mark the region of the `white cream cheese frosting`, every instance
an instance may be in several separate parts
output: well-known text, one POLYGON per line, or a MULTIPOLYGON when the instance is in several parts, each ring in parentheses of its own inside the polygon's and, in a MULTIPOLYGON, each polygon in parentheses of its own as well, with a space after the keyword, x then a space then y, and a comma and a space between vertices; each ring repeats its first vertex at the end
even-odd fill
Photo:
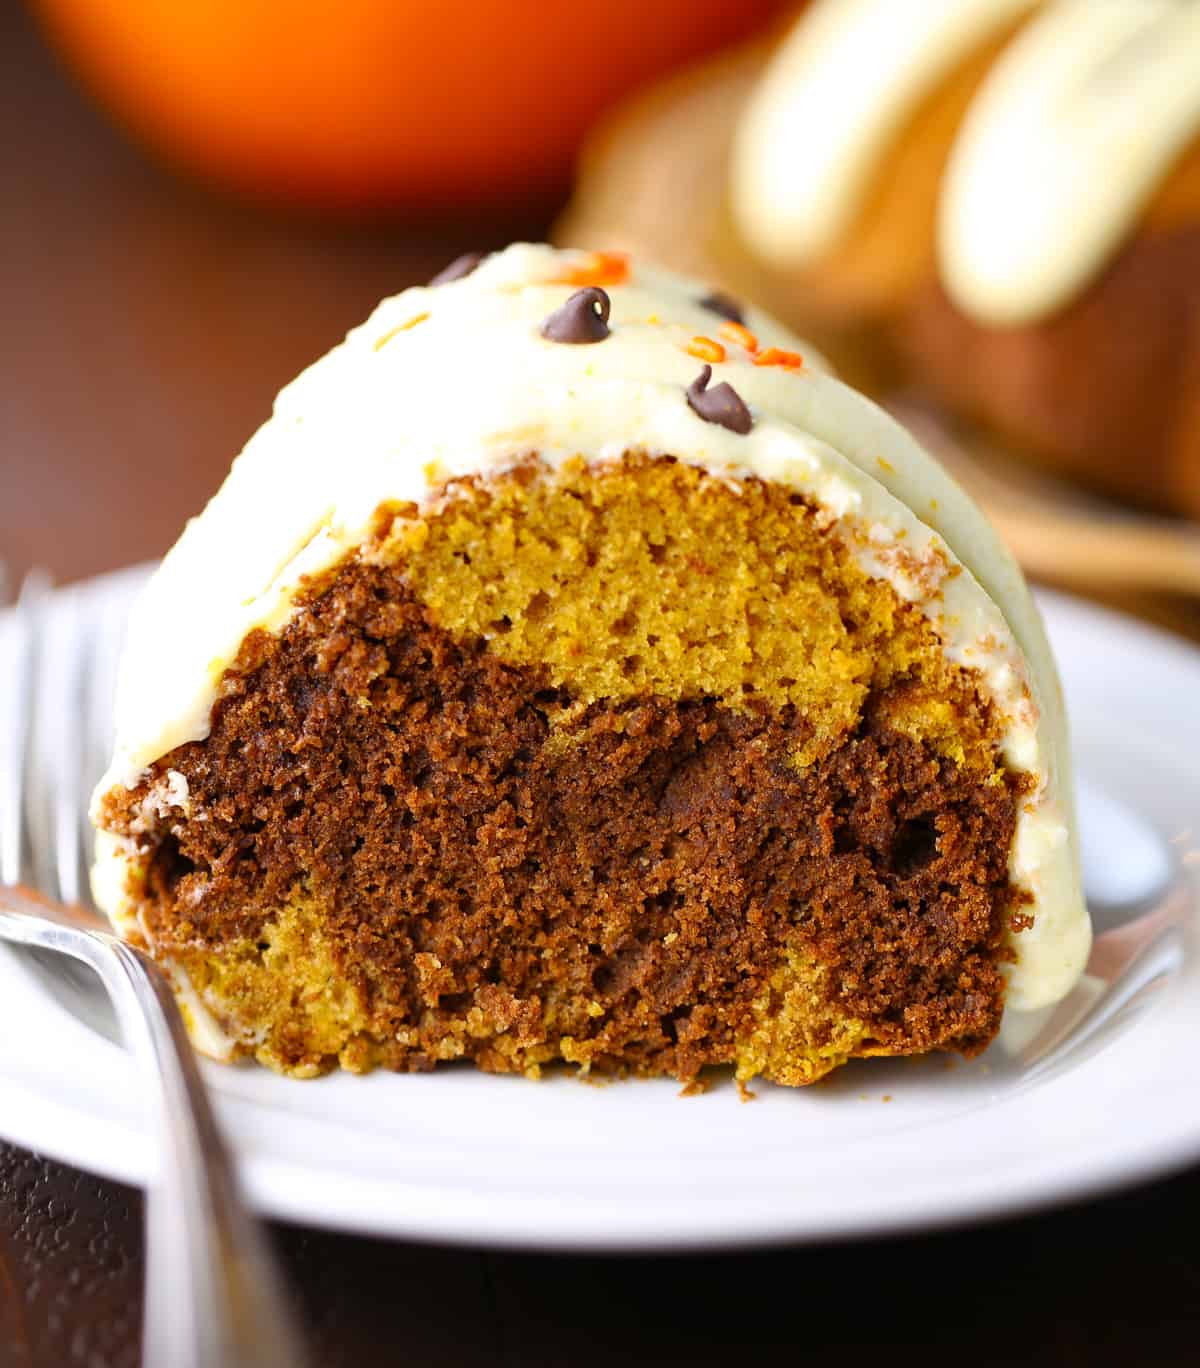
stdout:
POLYGON ((756 253, 780 266, 813 266, 848 233, 906 124, 961 62, 1024 15, 1036 9, 986 74, 952 146, 938 206, 937 263, 945 289, 961 310, 985 324, 1019 324, 1047 317, 1085 289, 1132 231, 1159 183, 1200 131, 1200 5, 1188 0, 894 0, 814 0, 773 58, 736 131, 731 202, 740 230, 756 253))
POLYGON ((948 293, 967 314, 990 324, 1022 324, 1049 315, 1084 289, 1124 241, 1173 163, 1200 132, 1200 4, 1179 0, 1057 0, 1024 27, 984 78, 951 151, 939 207, 938 250, 940 274, 948 293))
POLYGON ((732 170, 732 207, 739 229, 751 247, 766 260, 785 266, 811 263, 835 247, 857 217, 896 137, 922 104, 963 60, 1037 3, 1033 0, 814 0, 776 52, 742 115, 735 137, 732 170))
MULTIPOLYGON (((281 392, 272 417, 248 443, 221 489, 168 554, 134 611, 119 684, 116 755, 96 794, 142 781, 149 766, 184 742, 204 738, 221 675, 250 629, 281 629, 303 577, 326 569, 362 544, 381 503, 430 503, 448 478, 504 472, 532 451, 551 467, 573 456, 604 464, 632 447, 670 454, 732 482, 755 476, 794 488, 842 523, 862 565, 927 615, 951 658, 979 671, 980 685, 1003 716, 1005 762, 1035 781, 1020 805, 1010 875, 1030 896, 1031 927, 1014 936, 1009 1002, 1017 1008, 1037 1007, 1061 998, 1081 974, 1091 941, 1081 892, 1062 699, 1050 649, 1022 576, 990 525, 940 467, 893 420, 828 374, 811 352, 800 370, 760 364, 767 347, 806 350, 783 326, 751 310, 745 321, 760 343, 756 354, 729 337, 713 382, 729 381, 749 407, 754 427, 744 435, 700 419, 684 393, 702 363, 685 349, 695 336, 717 337, 724 320, 704 304, 704 286, 637 263, 624 283, 608 285, 611 335, 596 346, 563 345, 543 338, 540 324, 577 288, 563 278, 588 267, 589 254, 518 245, 485 260, 471 275, 452 283, 406 291, 381 303, 369 320, 281 392)), ((124 877, 133 852, 101 832, 94 886, 99 902, 120 924, 132 914, 124 877)))

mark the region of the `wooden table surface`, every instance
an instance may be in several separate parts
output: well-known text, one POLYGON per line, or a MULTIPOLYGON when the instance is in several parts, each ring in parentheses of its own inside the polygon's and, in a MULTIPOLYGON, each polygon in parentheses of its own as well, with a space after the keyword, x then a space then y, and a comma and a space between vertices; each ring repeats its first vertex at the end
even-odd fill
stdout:
MULTIPOLYGON (((213 488, 281 384, 361 318, 380 295, 427 276, 458 249, 544 231, 544 220, 418 233, 329 230, 222 203, 149 165, 93 115, 44 53, 20 10, 0 0, 0 312, 0 558, 16 573, 37 562, 70 579, 160 554, 213 488)), ((287 1227, 275 1232, 323 1368, 399 1363, 429 1365, 685 1364, 830 1362, 854 1368, 917 1352, 926 1365, 1190 1365, 1200 1361, 1200 1169, 1086 1205, 956 1233, 748 1254, 647 1259, 519 1255, 418 1247, 287 1227)), ((0 1368, 113 1368, 136 1364, 142 1253, 138 1194, 0 1142, 0 1368)))

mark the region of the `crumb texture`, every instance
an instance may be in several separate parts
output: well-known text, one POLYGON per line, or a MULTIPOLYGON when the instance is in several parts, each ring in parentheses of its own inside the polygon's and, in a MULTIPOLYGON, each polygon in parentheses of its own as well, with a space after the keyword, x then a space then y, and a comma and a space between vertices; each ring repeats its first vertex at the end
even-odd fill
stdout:
POLYGON ((491 485, 452 487, 435 510, 388 509, 377 543, 314 583, 281 634, 251 633, 223 682, 209 737, 164 756, 140 789, 108 795, 103 824, 140 844, 134 892, 143 935, 182 966, 241 1051, 294 1075, 342 1067, 420 1069, 462 1057, 492 1071, 532 1072, 560 1060, 597 1072, 666 1073, 692 1083, 709 1064, 788 1084, 809 1083, 854 1055, 983 1048, 1000 1022, 1004 923, 1016 911, 1006 869, 1020 787, 995 760, 998 725, 967 672, 947 663, 926 620, 856 568, 836 534, 786 491, 751 480, 736 488, 673 462, 633 457, 603 473, 570 468, 553 480, 534 463, 491 485))
MULTIPOLYGON (((918 735, 926 729, 927 704, 958 692, 937 641, 920 614, 907 610, 887 584, 869 577, 847 554, 847 547, 798 494, 754 480, 728 484, 685 464, 633 455, 599 474, 579 461, 549 476, 535 461, 488 485, 475 480, 455 481, 434 517, 398 510, 389 536, 407 560, 409 582, 436 622, 457 636, 483 637, 506 662, 544 667, 553 686, 566 686, 575 705, 656 694, 674 698, 712 697, 737 710, 755 699, 792 712, 806 724, 802 753, 811 759, 854 727, 868 695, 902 680, 921 680, 922 698, 896 690, 890 700, 894 723, 918 735)), ((956 719, 952 743, 961 759, 969 749, 984 766, 991 763, 991 727, 969 707, 956 719)))

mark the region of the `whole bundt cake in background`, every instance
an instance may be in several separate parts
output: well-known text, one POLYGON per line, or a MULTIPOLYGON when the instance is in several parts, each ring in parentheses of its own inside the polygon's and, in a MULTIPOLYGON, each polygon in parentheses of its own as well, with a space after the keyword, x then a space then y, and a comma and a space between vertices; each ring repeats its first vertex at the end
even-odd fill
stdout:
POLYGON ((1001 432, 1027 453, 1082 482, 1137 503, 1200 517, 1200 5, 1164 0, 814 0, 769 59, 731 120, 730 207, 740 238, 809 325, 873 327, 907 378, 951 409, 1001 432))

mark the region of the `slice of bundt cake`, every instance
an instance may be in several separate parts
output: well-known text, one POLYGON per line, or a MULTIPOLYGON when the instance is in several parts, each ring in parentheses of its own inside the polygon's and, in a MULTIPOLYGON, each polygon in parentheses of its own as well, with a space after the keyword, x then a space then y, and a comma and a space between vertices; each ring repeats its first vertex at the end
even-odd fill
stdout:
POLYGON ((1040 1006, 1066 993, 1086 960, 1090 932, 1079 889, 1059 688, 1041 627, 1018 571, 967 498, 890 419, 831 377, 776 324, 690 282, 614 257, 519 245, 395 297, 287 389, 210 504, 164 561, 135 612, 120 688, 117 755, 96 796, 96 894, 119 928, 170 966, 200 1047, 305 1076, 330 1067, 420 1069, 463 1057, 488 1070, 532 1073, 557 1060, 592 1070, 695 1078, 709 1064, 787 1084, 807 1084, 853 1056, 981 1049, 995 1035, 1004 1005, 1040 1006))

